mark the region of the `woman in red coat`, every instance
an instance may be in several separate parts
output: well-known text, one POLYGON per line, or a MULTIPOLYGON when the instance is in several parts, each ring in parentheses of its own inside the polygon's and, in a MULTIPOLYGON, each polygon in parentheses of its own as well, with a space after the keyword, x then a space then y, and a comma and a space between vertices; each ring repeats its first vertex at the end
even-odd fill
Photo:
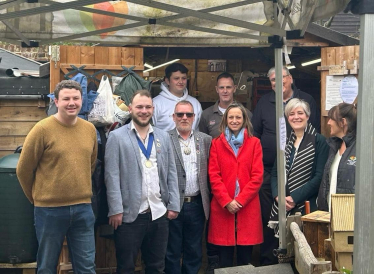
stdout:
POLYGON ((234 103, 227 108, 220 125, 221 135, 212 141, 209 159, 209 176, 213 197, 211 203, 211 210, 209 223, 208 242, 218 246, 220 267, 228 267, 233 266, 233 257, 235 246, 237 249, 237 265, 246 265, 250 262, 253 245, 260 244, 263 240, 260 202, 258 193, 262 184, 263 176, 262 149, 259 139, 252 136, 252 126, 244 107, 240 104, 234 103))

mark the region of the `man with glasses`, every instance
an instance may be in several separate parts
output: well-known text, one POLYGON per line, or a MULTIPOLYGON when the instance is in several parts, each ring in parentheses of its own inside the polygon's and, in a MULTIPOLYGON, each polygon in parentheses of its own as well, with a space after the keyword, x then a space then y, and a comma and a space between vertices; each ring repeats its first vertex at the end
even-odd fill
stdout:
POLYGON ((207 170, 209 151, 212 137, 197 131, 193 131, 192 127, 195 117, 193 105, 188 101, 181 101, 176 104, 173 116, 175 128, 168 132, 171 138, 177 170, 181 210, 177 218, 169 222, 169 235, 165 266, 165 274, 192 273, 198 273, 202 262, 202 237, 205 221, 209 218, 210 206, 208 179, 208 168, 207 170), (183 253, 182 268, 180 262, 183 253))
MULTIPOLYGON (((264 175, 263 184, 260 191, 260 198, 263 226, 264 242, 261 246, 261 265, 277 264, 278 260, 273 254, 273 249, 278 248, 278 241, 274 236, 274 230, 267 227, 273 202, 270 180, 272 170, 277 153, 276 142, 276 121, 275 90, 275 68, 273 67, 268 71, 268 76, 274 91, 264 95, 258 102, 254 111, 252 122, 254 130, 254 135, 260 139, 263 151, 264 175)), ((316 103, 311 95, 297 89, 293 83, 293 79, 287 67, 283 67, 283 101, 284 107, 291 98, 299 98, 305 100, 310 105, 311 113, 309 121, 319 132, 320 126, 319 115, 316 103)), ((287 134, 289 134, 291 129, 288 123, 286 123, 287 129, 287 134)))
POLYGON ((110 133, 106 146, 105 161, 105 181, 107 189, 107 197, 109 208, 109 224, 115 228, 114 239, 116 248, 117 268, 117 273, 121 274, 128 273, 134 273, 136 260, 139 249, 141 249, 146 273, 163 273, 165 264, 165 256, 168 238, 169 221, 177 217, 180 206, 176 167, 170 139, 167 133, 150 125, 153 112, 153 105, 150 93, 146 90, 140 90, 135 93, 129 107, 132 119, 130 123, 110 133))

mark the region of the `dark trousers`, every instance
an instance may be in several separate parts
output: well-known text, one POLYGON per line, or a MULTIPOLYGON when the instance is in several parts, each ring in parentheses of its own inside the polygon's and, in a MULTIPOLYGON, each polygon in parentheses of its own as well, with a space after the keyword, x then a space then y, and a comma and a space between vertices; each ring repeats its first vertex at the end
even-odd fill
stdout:
POLYGON ((166 256, 165 261, 165 273, 170 274, 177 274, 181 273, 186 274, 197 274, 202 264, 202 236, 204 228, 205 218, 201 197, 200 195, 198 199, 191 202, 185 202, 177 218, 169 222, 169 236, 166 256), (180 260, 183 255, 182 266, 181 268, 180 260))
POLYGON ((208 259, 209 261, 209 257, 215 256, 219 256, 219 252, 218 248, 219 246, 212 244, 208 242, 208 238, 209 224, 209 219, 206 223, 205 233, 206 241, 206 247, 208 259))
POLYGON ((134 273, 136 259, 140 248, 145 265, 145 274, 163 273, 165 264, 165 257, 168 238, 169 224, 169 220, 164 216, 156 220, 152 221, 151 213, 146 213, 144 214, 139 214, 136 220, 131 223, 124 223, 115 230, 114 235, 117 263, 117 273, 123 274, 134 273))
MULTIPOLYGON (((217 246, 218 245, 215 246, 219 253, 219 256, 220 268, 231 267, 233 266, 233 262, 235 246, 217 246)), ((246 265, 250 263, 251 259, 253 246, 246 246, 238 245, 236 246, 237 252, 236 256, 237 258, 237 266, 246 265)))
POLYGON ((274 230, 268 227, 269 217, 270 219, 271 210, 274 200, 272 196, 270 178, 271 180, 271 174, 264 170, 264 175, 263 184, 261 188, 259 193, 261 208, 263 228, 263 233, 264 241, 261 245, 261 255, 260 262, 262 266, 267 265, 272 265, 278 263, 278 259, 273 254, 273 250, 279 248, 279 241, 274 235, 274 230))

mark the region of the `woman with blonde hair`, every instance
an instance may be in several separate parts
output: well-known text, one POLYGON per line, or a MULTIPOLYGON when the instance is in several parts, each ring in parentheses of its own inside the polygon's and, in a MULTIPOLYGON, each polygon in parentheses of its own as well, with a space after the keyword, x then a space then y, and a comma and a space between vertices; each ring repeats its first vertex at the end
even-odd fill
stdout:
POLYGON ((237 248, 237 265, 246 265, 250 263, 253 245, 260 244, 263 240, 260 202, 258 193, 263 179, 262 149, 259 139, 252 136, 252 126, 244 107, 240 104, 234 103, 229 106, 225 112, 220 125, 221 135, 212 141, 209 160, 209 174, 212 192, 211 210, 208 234, 208 242, 217 246, 219 253, 219 267, 228 267, 233 266, 234 249, 237 248))

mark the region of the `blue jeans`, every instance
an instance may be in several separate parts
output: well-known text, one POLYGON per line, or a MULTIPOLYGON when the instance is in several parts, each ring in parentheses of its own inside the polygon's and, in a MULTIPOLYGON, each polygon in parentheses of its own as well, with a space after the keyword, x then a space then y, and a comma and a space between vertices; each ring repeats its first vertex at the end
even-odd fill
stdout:
POLYGON ((202 264, 202 237, 205 221, 205 216, 201 198, 192 202, 185 202, 177 218, 169 222, 169 235, 167 251, 165 261, 165 273, 170 274, 177 274, 181 273, 186 274, 197 274, 202 264), (182 267, 180 264, 180 260, 183 255, 182 267))
POLYGON ((39 245, 37 257, 38 274, 51 274, 56 272, 59 257, 65 236, 66 236, 71 260, 74 273, 80 274, 87 273, 95 273, 95 249, 94 226, 95 218, 92 209, 91 204, 80 204, 76 205, 59 207, 35 207, 34 211, 35 225, 37 238, 39 245))
POLYGON ((117 266, 117 274, 127 274, 134 273, 136 259, 140 248, 145 265, 145 274, 160 274, 164 273, 166 247, 167 249, 168 234, 169 220, 164 216, 152 221, 151 213, 146 213, 144 214, 139 214, 135 221, 131 223, 122 223, 114 232, 114 238, 116 250, 117 266))

